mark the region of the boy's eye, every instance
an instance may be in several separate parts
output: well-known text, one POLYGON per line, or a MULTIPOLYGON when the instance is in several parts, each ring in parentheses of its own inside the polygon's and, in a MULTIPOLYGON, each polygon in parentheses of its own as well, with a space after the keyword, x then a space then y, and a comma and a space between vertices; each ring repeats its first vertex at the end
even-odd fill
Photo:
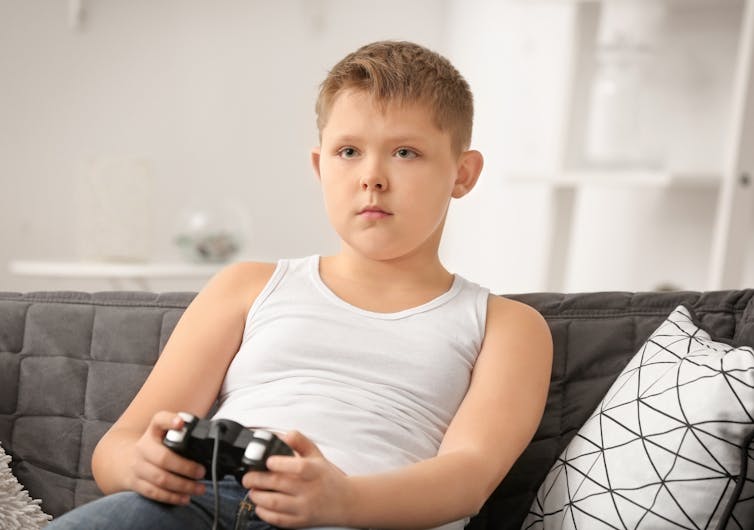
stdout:
POLYGON ((346 158, 346 159, 355 157, 358 154, 356 149, 352 147, 343 147, 336 153, 342 158, 346 158))
POLYGON ((418 157, 417 153, 411 149, 407 148, 400 148, 394 153, 398 158, 407 159, 414 159, 418 157))

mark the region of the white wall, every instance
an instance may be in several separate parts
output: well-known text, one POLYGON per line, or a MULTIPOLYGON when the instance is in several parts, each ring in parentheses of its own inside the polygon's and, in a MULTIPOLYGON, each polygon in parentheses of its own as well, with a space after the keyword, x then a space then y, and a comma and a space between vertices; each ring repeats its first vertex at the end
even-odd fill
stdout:
MULTIPOLYGON (((546 260, 551 195, 548 187, 542 183, 506 180, 503 176, 516 174, 547 175, 567 168, 576 131, 567 126, 566 117, 575 107, 566 97, 571 82, 572 42, 580 29, 574 11, 589 2, 458 0, 451 3, 448 47, 460 70, 466 74, 476 94, 475 144, 486 154, 487 166, 476 191, 452 208, 442 252, 449 264, 499 292, 539 291, 547 288, 546 260)), ((582 189, 575 199, 571 252, 566 264, 564 291, 628 290, 651 290, 668 284, 683 289, 705 289, 708 278, 709 253, 717 194, 715 186, 701 189, 607 186, 582 189)), ((662 72, 664 87, 673 87, 665 102, 670 109, 657 126, 672 126, 667 152, 670 170, 717 172, 723 168, 723 139, 727 133, 733 59, 742 3, 694 2, 688 11, 682 2, 671 3, 678 11, 670 18, 660 53, 674 55, 676 69, 662 72), (713 37, 700 46, 700 28, 713 37)), ((749 238, 749 259, 741 287, 754 285, 754 237, 749 238)), ((754 218, 744 230, 754 235, 754 218)), ((576 124, 585 116, 575 115, 576 124)))
POLYGON ((473 143, 485 155, 485 168, 476 189, 468 196, 452 205, 442 253, 451 268, 462 271, 497 292, 542 291, 544 283, 546 250, 544 245, 549 212, 546 187, 535 184, 522 185, 504 181, 503 175, 513 168, 525 168, 530 171, 551 171, 557 164, 564 82, 568 67, 567 63, 569 31, 568 5, 485 0, 459 1, 451 3, 448 47, 457 65, 469 81, 475 94, 475 127, 473 143))
MULTIPOLYGON (((337 243, 329 229, 309 163, 309 150, 317 143, 313 109, 318 85, 334 62, 360 45, 377 39, 410 39, 442 51, 445 34, 445 3, 431 0, 365 2, 342 0, 253 1, 249 0, 111 0, 83 1, 88 15, 80 31, 69 28, 66 1, 24 1, 0 0, 0 238, 0 290, 73 289, 95 290, 110 288, 104 281, 58 281, 9 275, 4 264, 12 259, 76 259, 79 254, 75 189, 79 176, 94 156, 147 158, 154 177, 154 221, 150 245, 154 259, 181 259, 172 243, 177 217, 186 206, 240 204, 247 210, 253 233, 244 253, 258 260, 335 251, 337 243)), ((154 289, 198 289, 198 282, 152 281, 154 289)))
MULTIPOLYGON (((82 252, 77 230, 77 182, 91 159, 102 156, 147 158, 154 178, 153 222, 149 245, 154 260, 181 260, 171 240, 182 212, 192 208, 238 206, 245 209, 253 230, 244 254, 262 260, 336 250, 337 243, 326 221, 307 155, 316 140, 313 106, 318 85, 329 67, 358 45, 378 39, 397 38, 417 41, 446 54, 469 80, 476 95, 475 145, 486 155, 486 168, 476 191, 452 206, 442 253, 450 268, 500 292, 536 291, 544 288, 549 195, 545 185, 506 183, 501 176, 515 167, 546 171, 557 165, 568 67, 568 35, 572 28, 568 2, 475 0, 290 0, 281 2, 269 0, 84 0, 87 17, 79 30, 69 28, 66 0, 0 1, 0 290, 74 289, 95 290, 111 288, 105 281, 55 280, 10 275, 4 265, 11 259, 77 259, 82 252)), ((576 219, 575 241, 566 280, 567 290, 650 289, 665 281, 690 289, 704 288, 714 195, 704 191, 672 192, 616 189, 582 194, 576 219)), ((201 281, 152 281, 153 290, 199 289, 201 281)), ((745 284, 754 285, 754 271, 750 267, 745 284)))

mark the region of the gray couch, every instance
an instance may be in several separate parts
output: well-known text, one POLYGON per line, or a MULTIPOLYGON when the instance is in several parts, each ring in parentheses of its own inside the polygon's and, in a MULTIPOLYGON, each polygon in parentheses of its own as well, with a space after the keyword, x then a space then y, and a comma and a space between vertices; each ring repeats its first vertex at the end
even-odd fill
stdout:
MULTIPOLYGON (((90 455, 98 439, 125 408, 144 380, 193 293, 156 294, 136 292, 108 292, 100 293, 49 292, 43 293, 0 293, 0 443, 13 458, 15 474, 35 498, 43 499, 43 509, 55 516, 101 495, 91 477, 90 455)), ((536 307, 550 323, 556 350, 547 410, 535 438, 480 513, 470 522, 470 529, 519 528, 539 486, 555 459, 594 409, 614 379, 653 330, 681 302, 694 310, 701 324, 718 336, 754 346, 754 290, 716 292, 552 294, 542 293, 511 296, 536 307)), ((746 519, 729 527, 754 528, 754 519, 746 519)))

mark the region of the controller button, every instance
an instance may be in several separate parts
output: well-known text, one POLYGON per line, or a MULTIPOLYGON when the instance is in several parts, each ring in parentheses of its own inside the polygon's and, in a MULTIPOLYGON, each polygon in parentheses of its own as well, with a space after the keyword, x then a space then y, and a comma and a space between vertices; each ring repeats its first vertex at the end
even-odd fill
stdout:
POLYGON ((263 440, 267 441, 271 441, 273 437, 273 433, 269 431, 263 430, 255 430, 253 436, 254 438, 263 440))
POLYGON ((169 430, 166 434, 165 439, 171 442, 176 443, 182 443, 186 434, 187 430, 185 428, 181 430, 169 430))
POLYGON ((248 444, 244 454, 244 458, 250 461, 261 461, 264 455, 267 446, 263 443, 258 441, 252 441, 248 444))

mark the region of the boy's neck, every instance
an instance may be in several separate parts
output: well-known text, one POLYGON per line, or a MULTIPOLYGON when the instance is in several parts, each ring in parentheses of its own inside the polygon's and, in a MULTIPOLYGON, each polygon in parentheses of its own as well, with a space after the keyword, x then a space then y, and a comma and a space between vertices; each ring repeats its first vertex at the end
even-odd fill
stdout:
POLYGON ((407 256, 394 260, 374 260, 346 250, 334 255, 320 258, 320 278, 339 297, 352 305, 368 310, 379 312, 395 312, 419 306, 443 294, 451 288, 454 276, 448 272, 437 257, 407 256))
POLYGON ((334 275, 350 281, 371 285, 396 285, 426 287, 434 285, 442 287, 452 281, 452 276, 441 263, 437 255, 431 256, 414 255, 401 257, 396 259, 380 260, 372 259, 346 249, 332 256, 322 257, 320 264, 320 272, 326 275, 334 275))

